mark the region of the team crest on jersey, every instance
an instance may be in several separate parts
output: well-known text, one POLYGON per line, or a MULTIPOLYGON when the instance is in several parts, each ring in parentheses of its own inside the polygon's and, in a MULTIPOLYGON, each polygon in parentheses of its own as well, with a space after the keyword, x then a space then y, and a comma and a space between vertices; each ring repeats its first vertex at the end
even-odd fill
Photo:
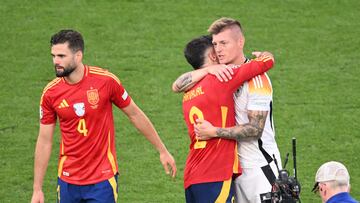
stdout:
POLYGON ((91 105, 95 105, 98 104, 99 100, 99 96, 98 91, 97 89, 90 89, 92 90, 88 90, 87 93, 87 97, 88 101, 91 105))
POLYGON ((75 112, 77 116, 80 116, 78 117, 84 116, 85 112, 85 107, 84 103, 75 103, 73 106, 75 112))

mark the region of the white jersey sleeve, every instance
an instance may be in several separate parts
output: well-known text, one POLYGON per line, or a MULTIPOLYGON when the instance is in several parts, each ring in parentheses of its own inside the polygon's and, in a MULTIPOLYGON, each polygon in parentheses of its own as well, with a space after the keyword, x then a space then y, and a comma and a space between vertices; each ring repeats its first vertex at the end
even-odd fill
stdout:
POLYGON ((237 125, 241 125, 249 122, 248 117, 248 110, 259 111, 268 111, 263 133, 260 139, 258 140, 238 141, 238 151, 240 160, 243 168, 250 168, 267 165, 269 160, 265 157, 272 157, 273 153, 277 158, 279 162, 281 162, 279 153, 275 139, 275 134, 272 117, 272 92, 273 94, 271 83, 269 77, 265 74, 255 77, 243 84, 234 95, 237 125))
POLYGON ((249 81, 248 82, 248 103, 247 108, 248 110, 263 111, 270 111, 270 104, 272 100, 272 88, 270 80, 266 74, 265 72, 265 74, 256 76, 249 81))

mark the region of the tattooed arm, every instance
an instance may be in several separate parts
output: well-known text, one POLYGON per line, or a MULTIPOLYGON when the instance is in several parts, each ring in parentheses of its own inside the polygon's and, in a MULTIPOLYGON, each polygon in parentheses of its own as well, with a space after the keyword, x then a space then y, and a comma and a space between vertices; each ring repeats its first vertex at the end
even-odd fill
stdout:
POLYGON ((200 69, 196 70, 182 74, 181 76, 176 79, 172 86, 172 91, 176 93, 184 92, 188 90, 194 86, 194 85, 204 77, 208 74, 207 73, 206 69, 200 69))
POLYGON ((202 68, 189 72, 183 74, 179 77, 176 80, 172 85, 172 91, 176 93, 184 92, 188 90, 192 87, 209 73, 216 76, 221 82, 225 81, 226 82, 232 79, 233 71, 233 66, 229 66, 223 65, 217 64, 219 65, 213 65, 202 68))
POLYGON ((264 129, 266 118, 269 111, 248 111, 248 115, 249 123, 247 123, 236 126, 229 128, 218 128, 213 126, 208 122, 204 120, 197 120, 197 124, 195 127, 195 132, 198 139, 202 140, 206 140, 215 137, 229 139, 233 139, 238 141, 252 139, 259 139, 261 136, 264 129))

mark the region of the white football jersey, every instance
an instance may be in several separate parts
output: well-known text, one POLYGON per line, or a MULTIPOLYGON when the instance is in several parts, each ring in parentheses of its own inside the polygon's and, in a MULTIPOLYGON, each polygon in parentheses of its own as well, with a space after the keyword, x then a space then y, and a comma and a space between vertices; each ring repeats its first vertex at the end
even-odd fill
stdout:
POLYGON ((266 73, 261 75, 257 76, 246 82, 234 93, 234 98, 236 114, 236 121, 237 125, 244 124, 249 122, 247 114, 247 110, 260 111, 268 111, 265 125, 263 133, 259 140, 242 141, 238 142, 238 154, 243 168, 252 168, 267 165, 271 158, 275 155, 281 169, 281 160, 279 151, 275 139, 275 131, 272 118, 272 94, 273 94, 271 82, 266 73))

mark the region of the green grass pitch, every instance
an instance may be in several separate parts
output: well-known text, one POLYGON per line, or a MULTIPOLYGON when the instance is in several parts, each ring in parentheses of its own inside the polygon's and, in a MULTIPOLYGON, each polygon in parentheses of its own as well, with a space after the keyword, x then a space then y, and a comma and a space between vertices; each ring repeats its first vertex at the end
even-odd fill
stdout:
MULTIPOLYGON (((291 137, 297 137, 297 150, 298 175, 302 185, 301 198, 304 203, 321 202, 320 198, 310 192, 317 168, 325 161, 336 160, 343 162, 350 170, 353 196, 360 200, 360 161, 358 148, 360 143, 360 92, 359 67, 360 0, 315 1, 311 0, 238 1, 232 0, 217 1, 205 0, 152 0, 88 1, 82 0, 47 1, 33 0, 2 0, 0 6, 0 51, 0 99, 0 202, 29 202, 32 194, 33 174, 33 154, 38 131, 38 107, 42 89, 54 76, 48 40, 52 34, 63 28, 73 28, 81 32, 85 39, 85 63, 106 68, 118 76, 132 97, 153 122, 164 142, 177 161, 178 177, 174 180, 166 176, 159 161, 157 153, 145 139, 139 135, 119 110, 115 110, 117 149, 120 173, 119 184, 119 202, 139 203, 156 202, 184 202, 184 192, 182 186, 183 171, 189 143, 181 109, 181 95, 171 93, 171 85, 178 75, 190 69, 183 57, 182 50, 188 40, 205 33, 211 22, 220 17, 227 16, 240 20, 245 30, 245 51, 248 56, 254 50, 268 50, 274 53, 277 67, 269 72, 274 88, 274 116, 277 140, 283 158, 291 149, 291 137)), ((52 155, 43 186, 46 202, 54 202, 56 198, 56 183, 59 130, 56 129, 52 155)), ((287 169, 292 169, 291 159, 287 169)))

